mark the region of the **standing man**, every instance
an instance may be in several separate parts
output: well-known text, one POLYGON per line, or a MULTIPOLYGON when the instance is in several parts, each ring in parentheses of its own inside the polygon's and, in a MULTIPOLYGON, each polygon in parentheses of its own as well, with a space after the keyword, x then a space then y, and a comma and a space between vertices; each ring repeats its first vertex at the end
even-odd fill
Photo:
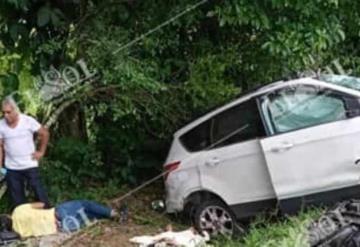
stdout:
POLYGON ((33 118, 24 114, 21 114, 17 105, 17 104, 12 97, 6 97, 2 103, 2 112, 4 118, 0 120, 0 165, 2 173, 6 173, 6 180, 11 198, 15 207, 19 205, 27 202, 25 194, 25 181, 29 184, 31 188, 34 192, 37 200, 43 202, 46 207, 50 207, 46 191, 44 189, 41 183, 39 174, 38 165, 39 160, 44 156, 47 146, 49 138, 49 133, 47 129, 41 126, 41 124, 33 118), (39 148, 37 151, 34 142, 34 134, 37 133, 37 138, 39 141, 39 148), (5 168, 2 166, 4 154, 5 156, 5 168))

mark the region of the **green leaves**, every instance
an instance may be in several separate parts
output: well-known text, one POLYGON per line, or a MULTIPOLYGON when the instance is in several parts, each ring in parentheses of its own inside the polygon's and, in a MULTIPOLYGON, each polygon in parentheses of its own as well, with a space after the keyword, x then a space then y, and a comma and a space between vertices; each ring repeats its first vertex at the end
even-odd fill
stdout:
MULTIPOLYGON (((269 2, 240 0, 238 1, 226 1, 223 6, 218 6, 214 9, 219 17, 220 24, 225 28, 244 30, 242 37, 256 37, 256 39, 250 38, 248 42, 252 43, 255 53, 262 48, 261 56, 263 57, 255 62, 261 69, 270 71, 274 69, 279 74, 278 77, 283 77, 290 73, 307 69, 313 64, 305 63, 308 57, 314 55, 319 58, 317 62, 318 66, 330 56, 336 57, 335 52, 348 36, 346 33, 349 28, 353 29, 353 24, 347 25, 344 24, 344 19, 348 19, 348 12, 351 5, 359 5, 355 3, 350 4, 350 1, 344 1, 340 2, 335 0, 317 1, 287 0, 273 0, 269 2), (267 61, 272 60, 277 62, 272 65, 261 63, 262 60, 267 61)), ((243 42, 242 46, 247 46, 243 42)))
POLYGON ((25 39, 27 39, 28 34, 29 34, 27 29, 25 25, 17 23, 15 24, 11 24, 9 29, 9 33, 11 38, 14 42, 17 42, 20 38, 25 39))
POLYGON ((70 180, 68 185, 71 185, 78 188, 87 184, 89 179, 100 181, 105 178, 104 164, 101 162, 99 154, 91 144, 88 144, 76 139, 64 137, 57 141, 53 149, 49 155, 53 161, 57 161, 61 163, 53 169, 55 169, 62 173, 66 173, 61 177, 60 175, 59 179, 65 179, 64 175, 70 180))
POLYGON ((56 8, 51 8, 47 5, 40 8, 37 14, 37 24, 39 27, 43 27, 47 25, 51 24, 56 27, 61 25, 64 18, 64 14, 62 13, 60 9, 56 8))
POLYGON ((17 74, 9 73, 6 75, 1 75, 0 77, 0 81, 3 88, 3 93, 4 95, 8 95, 18 90, 19 84, 18 77, 15 75, 17 74))
POLYGON ((37 14, 37 25, 41 27, 45 26, 46 25, 50 22, 51 17, 51 13, 52 13, 49 7, 45 6, 41 8, 40 9, 37 14))
POLYGON ((16 9, 26 11, 28 10, 29 1, 27 0, 3 0, 14 6, 16 9))

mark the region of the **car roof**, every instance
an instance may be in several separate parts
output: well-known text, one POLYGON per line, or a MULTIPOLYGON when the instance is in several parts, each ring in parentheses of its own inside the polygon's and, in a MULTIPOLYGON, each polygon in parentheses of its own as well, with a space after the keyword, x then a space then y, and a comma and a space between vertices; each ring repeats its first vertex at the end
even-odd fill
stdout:
POLYGON ((299 78, 286 81, 283 80, 274 82, 251 89, 236 96, 236 98, 229 102, 225 103, 210 110, 200 116, 196 118, 192 121, 185 125, 174 133, 174 137, 178 137, 189 130, 198 125, 212 116, 242 102, 259 96, 275 90, 283 88, 288 86, 301 84, 306 85, 323 86, 332 89, 340 91, 360 97, 360 92, 352 89, 322 81, 314 77, 306 77, 302 78, 299 78))

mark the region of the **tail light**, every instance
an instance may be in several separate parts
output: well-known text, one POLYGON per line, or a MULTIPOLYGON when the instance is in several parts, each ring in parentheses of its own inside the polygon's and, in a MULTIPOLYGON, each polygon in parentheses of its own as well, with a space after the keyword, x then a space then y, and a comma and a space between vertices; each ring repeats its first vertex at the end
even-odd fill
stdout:
POLYGON ((174 162, 164 165, 164 177, 165 181, 167 180, 168 176, 171 172, 175 170, 179 167, 181 162, 179 161, 175 161, 177 162, 174 162))

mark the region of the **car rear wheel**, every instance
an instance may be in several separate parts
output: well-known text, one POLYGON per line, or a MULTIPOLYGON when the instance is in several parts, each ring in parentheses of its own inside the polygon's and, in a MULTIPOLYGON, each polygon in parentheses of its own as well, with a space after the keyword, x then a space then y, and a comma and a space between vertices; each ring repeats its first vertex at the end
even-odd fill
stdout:
POLYGON ((231 210, 223 203, 218 200, 211 200, 209 201, 205 201, 197 205, 194 215, 193 219, 196 227, 200 232, 205 231, 211 236, 220 236, 218 235, 232 236, 244 233, 244 228, 237 222, 235 217, 231 210))

